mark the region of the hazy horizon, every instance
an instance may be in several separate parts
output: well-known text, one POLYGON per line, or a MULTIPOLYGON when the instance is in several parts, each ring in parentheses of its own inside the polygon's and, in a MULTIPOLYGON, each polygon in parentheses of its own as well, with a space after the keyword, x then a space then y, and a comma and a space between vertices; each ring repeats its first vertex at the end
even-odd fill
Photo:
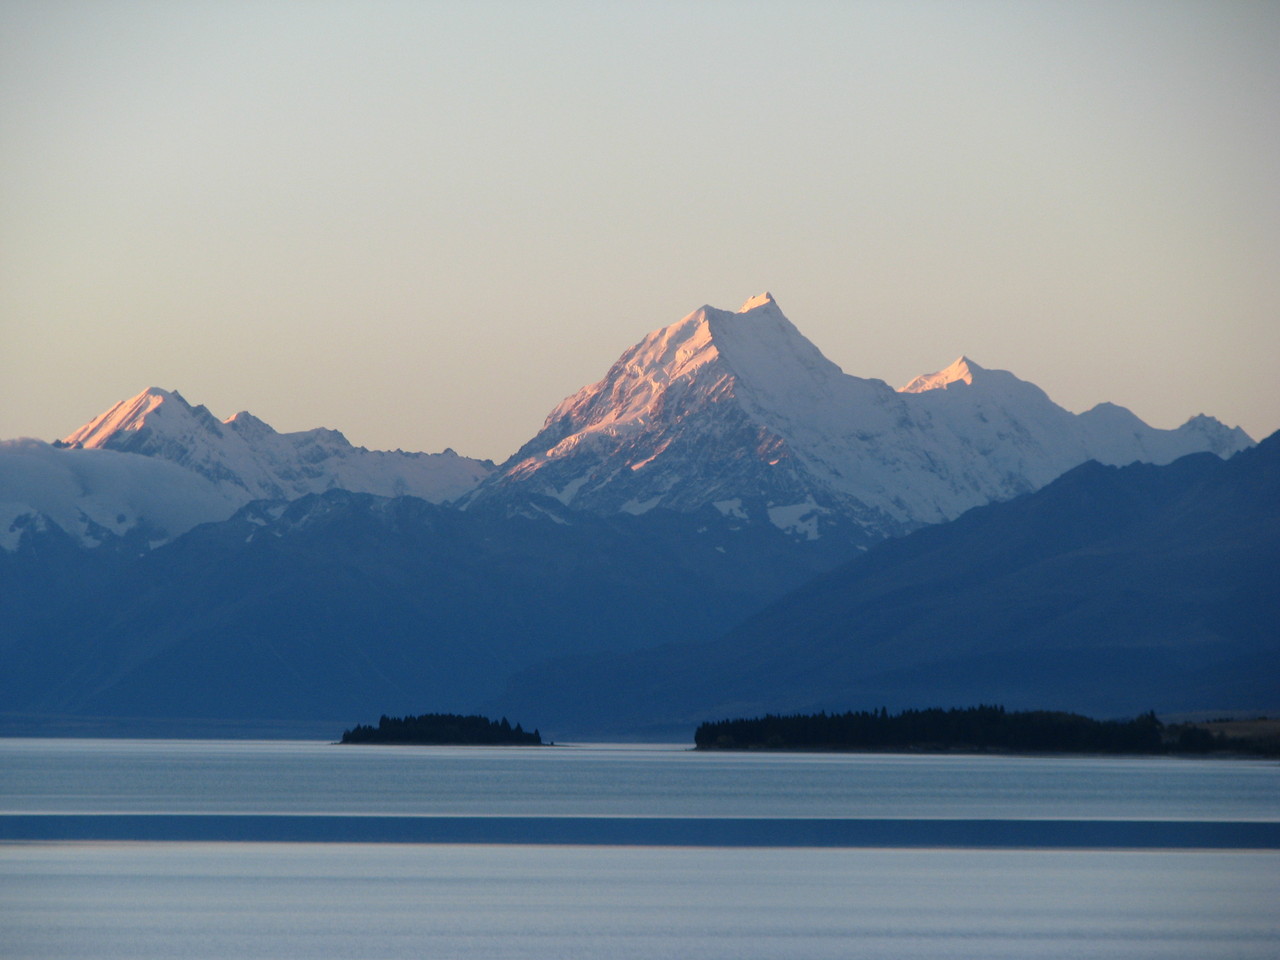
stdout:
POLYGON ((1280 427, 1280 275, 1280 7, 1267 3, 865 3, 439 4, 70 2, 37 6, 0 0, 0 335, 8 370, 0 389, 0 437, 59 437, 149 385, 178 390, 222 418, 247 408, 282 432, 328 425, 367 448, 456 451, 501 461, 529 438, 559 399, 600 378, 626 347, 706 303, 730 310, 767 288, 799 329, 847 373, 900 385, 966 354, 985 367, 1011 370, 1075 412, 1108 400, 1165 429, 1203 411, 1260 439, 1280 427))

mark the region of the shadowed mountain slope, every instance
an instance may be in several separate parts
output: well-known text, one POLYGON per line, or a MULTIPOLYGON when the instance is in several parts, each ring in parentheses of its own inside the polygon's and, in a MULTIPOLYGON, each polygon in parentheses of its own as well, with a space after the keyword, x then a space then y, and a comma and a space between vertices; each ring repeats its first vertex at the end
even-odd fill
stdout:
POLYGON ((254 502, 226 522, 204 525, 149 553, 80 549, 56 528, 27 536, 17 552, 0 554, 0 657, 0 711, 9 715, 138 718, 154 721, 238 721, 250 728, 288 721, 322 721, 341 725, 385 713, 470 712, 495 698, 512 672, 544 658, 572 653, 623 651, 721 633, 750 611, 836 563, 835 545, 800 543, 772 527, 750 528, 715 514, 686 516, 657 511, 645 517, 583 518, 572 525, 480 511, 463 512, 417 500, 332 491, 286 503, 254 502))
POLYGON ((580 711, 571 719, 585 726, 679 728, 707 719, 775 712, 1001 703, 1011 708, 1058 708, 1110 716, 1156 711, 1267 709, 1280 704, 1280 443, 1280 433, 1226 461, 1204 453, 1165 466, 1084 464, 1036 493, 971 511, 959 519, 885 543, 798 590, 717 640, 607 659, 561 661, 521 674, 502 702, 512 710, 548 703, 554 690, 592 690, 594 712, 580 711))

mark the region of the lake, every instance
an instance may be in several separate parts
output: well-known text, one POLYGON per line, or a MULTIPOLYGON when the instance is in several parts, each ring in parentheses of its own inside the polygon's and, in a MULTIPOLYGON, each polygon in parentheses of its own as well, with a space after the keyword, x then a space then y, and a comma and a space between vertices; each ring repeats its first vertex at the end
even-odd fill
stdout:
POLYGON ((542 748, 345 747, 313 742, 65 740, 0 739, 0 929, 5 957, 322 957, 1059 958, 1275 958, 1280 931, 1280 763, 1159 758, 972 757, 834 754, 703 754, 668 745, 572 745, 542 748))

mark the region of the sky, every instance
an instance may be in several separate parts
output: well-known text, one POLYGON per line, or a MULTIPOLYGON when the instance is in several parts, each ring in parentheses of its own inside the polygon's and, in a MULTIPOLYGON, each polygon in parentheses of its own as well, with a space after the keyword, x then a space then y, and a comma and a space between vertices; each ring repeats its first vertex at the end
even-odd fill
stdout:
POLYGON ((1280 2, 874 2, 329 2, 0 0, 0 437, 57 438, 149 385, 177 390, 223 419, 246 408, 282 431, 332 426, 367 448, 457 452, 501 461, 535 433, 559 399, 596 380, 640 337, 706 304, 729 309, 768 289, 794 324, 847 373, 900 385, 966 354, 982 366, 1012 370, 1072 411, 1116 401, 1159 428, 1208 412, 1260 439, 1280 424, 1280 2))

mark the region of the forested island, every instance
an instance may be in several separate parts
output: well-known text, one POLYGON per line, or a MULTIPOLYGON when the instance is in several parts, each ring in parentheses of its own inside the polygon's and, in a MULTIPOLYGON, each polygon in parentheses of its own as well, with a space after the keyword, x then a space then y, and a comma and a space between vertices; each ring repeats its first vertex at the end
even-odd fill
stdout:
POLYGON ((418 716, 395 717, 381 716, 377 726, 359 725, 344 732, 340 742, 344 744, 489 745, 542 745, 542 739, 539 731, 526 732, 519 723, 513 727, 505 717, 496 722, 479 715, 465 716, 453 714, 426 714, 418 716))
POLYGON ((808 750, 1143 754, 1204 754, 1221 752, 1275 755, 1278 746, 1272 737, 1236 735, 1215 727, 1215 723, 1164 725, 1152 711, 1129 720, 1096 720, 1073 713, 1049 711, 1007 712, 1002 706, 980 706, 971 708, 906 710, 890 716, 887 710, 806 715, 769 716, 702 723, 695 732, 695 747, 701 750, 808 750))

